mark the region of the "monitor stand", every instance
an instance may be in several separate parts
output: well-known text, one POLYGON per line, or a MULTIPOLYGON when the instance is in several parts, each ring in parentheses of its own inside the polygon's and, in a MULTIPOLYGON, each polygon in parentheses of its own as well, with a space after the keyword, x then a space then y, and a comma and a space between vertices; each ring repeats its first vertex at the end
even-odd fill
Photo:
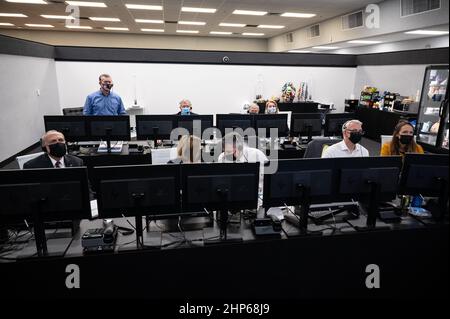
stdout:
POLYGON ((203 232, 203 241, 204 245, 214 244, 216 245, 234 243, 238 242, 242 242, 243 238, 242 239, 240 224, 231 224, 227 221, 229 219, 227 210, 217 211, 216 218, 218 225, 213 227, 205 228, 203 232))

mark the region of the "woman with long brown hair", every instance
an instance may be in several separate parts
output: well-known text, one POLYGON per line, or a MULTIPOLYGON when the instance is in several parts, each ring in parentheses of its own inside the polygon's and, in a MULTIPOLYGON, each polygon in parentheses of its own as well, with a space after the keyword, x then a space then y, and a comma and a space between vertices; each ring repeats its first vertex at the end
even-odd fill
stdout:
POLYGON ((424 152, 423 148, 414 141, 414 128, 412 124, 407 121, 403 120, 399 121, 394 130, 391 142, 383 143, 380 154, 382 156, 400 155, 402 156, 406 153, 418 153, 423 154, 424 152))

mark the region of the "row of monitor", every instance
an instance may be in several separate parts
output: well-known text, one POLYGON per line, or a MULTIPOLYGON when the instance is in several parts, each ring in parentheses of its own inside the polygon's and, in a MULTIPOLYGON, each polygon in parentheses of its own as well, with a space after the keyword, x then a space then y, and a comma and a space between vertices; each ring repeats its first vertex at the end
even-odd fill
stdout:
MULTIPOLYGON (((210 131, 208 138, 204 138, 203 134, 206 129, 214 128, 224 136, 227 129, 233 129, 240 128, 244 131, 251 128, 261 137, 269 137, 270 128, 278 128, 278 137, 293 136, 322 136, 322 115, 318 113, 291 114, 290 131, 288 127, 288 114, 262 114, 258 115, 236 114, 216 114, 216 126, 213 125, 213 115, 192 115, 188 116, 168 115, 136 115, 136 132, 138 140, 159 139, 170 139, 172 130, 176 128, 184 128, 190 133, 198 136, 204 139, 211 139, 215 131, 210 131), (265 129, 266 136, 261 136, 260 129, 265 129), (198 130, 194 130, 194 123, 199 123, 198 130)), ((56 130, 62 132, 65 136, 67 141, 71 142, 101 140, 131 140, 129 116, 49 116, 44 116, 45 130, 56 130)), ((324 132, 324 136, 340 136, 342 124, 355 117, 353 113, 326 113, 324 132)))
MULTIPOLYGON (((142 215, 180 215, 207 210, 240 209, 257 209, 259 174, 259 163, 200 163, 193 164, 142 165, 97 167, 90 172, 97 194, 99 213, 100 218, 142 215)), ((306 199, 311 203, 324 203, 357 200, 369 195, 375 187, 380 200, 390 200, 397 194, 405 194, 429 196, 448 196, 448 155, 434 155, 406 154, 403 166, 401 157, 387 157, 279 160, 276 173, 264 175, 264 207, 302 204, 306 199)), ((83 168, 15 170, 0 170, 0 222, 20 221, 40 210, 45 221, 91 218, 87 169, 83 168)))

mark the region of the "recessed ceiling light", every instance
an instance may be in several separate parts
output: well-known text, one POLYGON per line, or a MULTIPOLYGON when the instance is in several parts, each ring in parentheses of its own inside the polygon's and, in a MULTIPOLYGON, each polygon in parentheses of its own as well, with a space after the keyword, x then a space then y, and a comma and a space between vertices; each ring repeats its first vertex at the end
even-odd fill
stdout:
POLYGON ((118 18, 101 17, 89 17, 90 20, 95 21, 99 21, 114 22, 118 22, 122 21, 118 18))
POLYGON ((51 28, 55 27, 53 25, 45 24, 25 24, 26 26, 31 27, 46 28, 51 28))
POLYGON ((211 31, 208 33, 216 35, 230 35, 233 33, 231 32, 215 31, 211 31))
POLYGON ((125 4, 125 6, 129 9, 146 10, 154 10, 159 11, 163 10, 163 7, 158 5, 149 5, 131 4, 125 4))
POLYGON ((125 27, 104 27, 105 30, 118 31, 129 31, 129 28, 125 27))
POLYGON ((0 23, 0 26, 16 26, 14 24, 10 23, 0 23))
POLYGON ((219 26, 228 27, 245 27, 246 25, 246 24, 230 23, 220 23, 219 26))
POLYGON ((316 16, 316 14, 306 13, 297 13, 287 12, 280 15, 283 17, 287 17, 304 18, 311 18, 316 16))
POLYGON ((242 35, 247 36, 263 36, 266 34, 262 33, 242 33, 242 35))
POLYGON ((423 35, 444 35, 449 34, 449 31, 430 30, 416 30, 414 31, 409 31, 404 33, 408 34, 423 35))
POLYGON ((0 17, 22 17, 26 18, 27 16, 23 14, 19 13, 0 13, 0 17))
POLYGON ((279 25, 258 25, 258 28, 276 29, 280 29, 285 28, 285 26, 279 25))
POLYGON ((190 21, 178 21, 178 24, 183 25, 206 25, 206 22, 190 21))
POLYGON ((189 12, 206 13, 214 13, 218 10, 217 9, 211 8, 205 8, 187 7, 182 7, 181 10, 183 12, 189 12))
POLYGON ((17 3, 36 4, 47 4, 47 2, 42 0, 5 0, 6 2, 17 3))
POLYGON ((290 50, 287 52, 292 53, 311 53, 311 51, 303 50, 290 50))
POLYGON ((101 2, 95 2, 77 1, 64 1, 69 5, 70 5, 82 7, 107 7, 105 3, 101 2))
POLYGON ((242 10, 235 10, 231 13, 241 15, 248 15, 263 16, 267 14, 267 12, 265 11, 260 11, 242 10))
POLYGON ((63 19, 67 20, 71 19, 75 19, 75 18, 69 15, 70 16, 54 15, 41 15, 41 17, 49 19, 63 19))
POLYGON ((142 28, 141 31, 148 32, 164 32, 164 29, 150 29, 142 28))
POLYGON ((135 22, 138 23, 147 23, 158 24, 162 24, 165 22, 162 20, 156 20, 140 19, 135 19, 135 22))
POLYGON ((195 34, 200 32, 197 30, 178 30, 175 32, 182 33, 188 33, 195 34))
POLYGON ((335 50, 340 48, 341 47, 329 46, 317 46, 313 47, 313 49, 324 50, 335 50))
POLYGON ((364 40, 351 40, 353 41, 349 41, 346 43, 355 44, 378 44, 383 42, 381 41, 364 40))
POLYGON ((92 29, 92 27, 90 26, 65 26, 66 28, 71 29, 87 29, 85 30, 89 29, 92 29))

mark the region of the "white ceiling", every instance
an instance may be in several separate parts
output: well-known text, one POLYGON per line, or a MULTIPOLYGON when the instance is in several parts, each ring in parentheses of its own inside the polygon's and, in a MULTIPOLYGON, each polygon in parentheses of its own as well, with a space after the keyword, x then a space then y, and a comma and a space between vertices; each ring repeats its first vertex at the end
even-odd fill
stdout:
MULTIPOLYGON (((377 0, 149 0, 93 0, 97 2, 103 2, 108 6, 104 8, 80 7, 81 25, 90 26, 94 29, 82 31, 87 32, 130 33, 151 34, 140 30, 141 28, 164 29, 164 33, 157 34, 180 35, 176 30, 199 30, 198 36, 218 36, 209 34, 210 31, 220 31, 233 32, 232 37, 249 37, 241 34, 245 32, 264 33, 261 38, 268 38, 294 30, 340 15, 365 7, 367 4, 381 2, 377 0), (152 5, 163 5, 163 11, 134 10, 125 8, 125 3, 152 5), (216 13, 191 13, 181 12, 181 6, 211 8, 217 8, 216 13), (235 9, 265 11, 270 13, 265 16, 236 15, 232 13, 235 9), (290 12, 313 13, 317 15, 312 18, 291 18, 279 16, 284 12, 290 12), (106 22, 90 21, 87 17, 106 17, 119 18, 121 22, 106 22), (205 26, 180 25, 176 23, 181 20, 206 22, 205 26), (165 20, 164 24, 135 23, 135 19, 165 20), (220 22, 237 23, 242 23, 248 26, 240 28, 219 26, 220 22), (262 24, 269 25, 285 25, 284 29, 263 29, 255 27, 262 24), (103 27, 127 27, 130 31, 112 31, 104 30, 103 27)), ((0 26, 0 28, 17 29, 41 29, 27 26, 24 24, 52 24, 54 28, 44 30, 75 31, 65 28, 65 20, 46 19, 40 16, 41 14, 68 15, 65 11, 66 5, 63 0, 46 0, 48 5, 11 3, 0 0, 0 13, 21 13, 27 15, 27 18, 20 18, 0 17, 0 23, 11 23, 15 26, 0 26)))

